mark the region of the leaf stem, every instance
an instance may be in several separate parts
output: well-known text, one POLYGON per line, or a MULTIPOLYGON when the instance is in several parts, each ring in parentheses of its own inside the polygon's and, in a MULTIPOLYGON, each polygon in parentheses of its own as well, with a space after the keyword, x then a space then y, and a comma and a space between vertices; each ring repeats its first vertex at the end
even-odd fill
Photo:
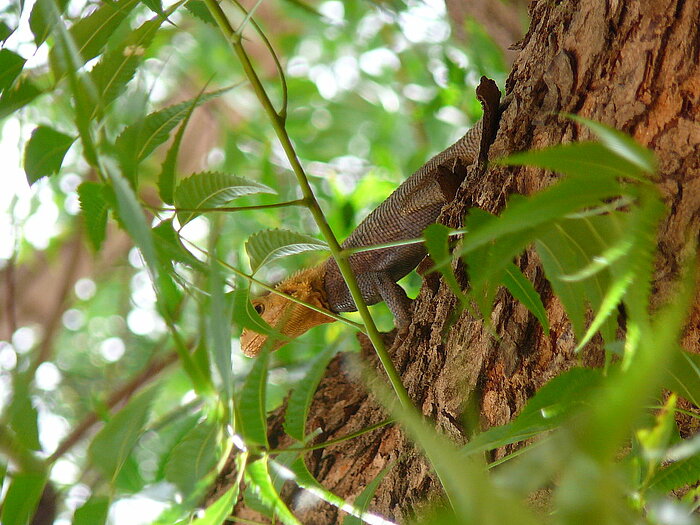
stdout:
POLYGON ((345 281, 360 315, 364 323, 369 337, 399 400, 404 407, 411 407, 412 403, 397 371, 384 345, 380 334, 364 300, 348 260, 327 221, 319 204, 314 195, 307 177, 301 165, 285 126, 285 120, 276 111, 242 44, 241 38, 231 26, 224 12, 215 0, 205 0, 205 4, 216 21, 220 29, 232 46, 252 87, 265 111, 286 154, 300 187, 308 208, 327 243, 345 281))
POLYGON ((255 210, 273 208, 280 208, 294 206, 306 206, 306 199, 297 199, 295 200, 269 204, 264 204, 244 206, 222 207, 200 208, 191 208, 171 207, 153 208, 157 211, 162 212, 203 212, 233 212, 251 210, 255 210))

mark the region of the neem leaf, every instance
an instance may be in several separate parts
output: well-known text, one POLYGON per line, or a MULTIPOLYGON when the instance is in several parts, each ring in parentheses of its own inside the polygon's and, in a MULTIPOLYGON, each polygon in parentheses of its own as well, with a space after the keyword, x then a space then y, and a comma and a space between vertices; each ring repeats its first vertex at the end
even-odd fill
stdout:
POLYGON ((283 229, 268 229, 256 233, 250 236, 246 242, 245 248, 250 260, 251 267, 254 273, 262 266, 275 260, 284 257, 310 251, 327 250, 328 248, 325 242, 303 234, 283 229))
POLYGON ((33 131, 30 139, 27 143, 24 154, 24 166, 28 181, 30 185, 42 177, 58 173, 66 153, 75 140, 75 137, 71 137, 46 126, 39 126, 33 131))
POLYGON ((177 211, 178 220, 182 226, 202 212, 195 211, 204 208, 214 208, 223 206, 232 200, 247 195, 261 193, 275 193, 274 190, 263 184, 243 177, 217 172, 205 172, 194 174, 182 180, 175 190, 175 206, 183 211, 177 211))
POLYGON ((266 399, 266 390, 269 356, 269 351, 264 349, 255 360, 253 366, 247 376, 242 387, 237 405, 238 415, 238 430, 248 443, 267 446, 266 399))
POLYGON ((26 61, 22 57, 8 49, 0 49, 0 91, 1 91, 11 86, 14 81, 21 72, 26 61))
POLYGON ((274 486, 270 477, 268 466, 268 458, 265 457, 249 464, 246 468, 246 473, 250 480, 256 495, 268 506, 274 509, 276 515, 284 525, 301 525, 283 501, 274 486))
POLYGON ((217 461, 217 439, 218 431, 217 426, 206 422, 202 422, 193 428, 171 451, 165 469, 165 478, 177 486, 181 493, 186 496, 193 493, 199 481, 212 471, 217 461))
POLYGON ((110 208, 110 204, 108 200, 105 196, 105 187, 102 183, 90 182, 81 183, 77 190, 81 209, 83 213, 87 231, 87 235, 91 245, 96 252, 99 249, 106 235, 106 229, 108 212, 110 208))
POLYGON ((545 333, 549 334, 549 325, 546 311, 543 304, 540 296, 535 289, 532 283, 515 264, 511 263, 506 268, 503 276, 502 283, 518 301, 522 303, 539 321, 545 333))
POLYGON ((28 104, 43 93, 33 82, 26 77, 22 77, 11 88, 5 89, 0 97, 0 120, 28 104))

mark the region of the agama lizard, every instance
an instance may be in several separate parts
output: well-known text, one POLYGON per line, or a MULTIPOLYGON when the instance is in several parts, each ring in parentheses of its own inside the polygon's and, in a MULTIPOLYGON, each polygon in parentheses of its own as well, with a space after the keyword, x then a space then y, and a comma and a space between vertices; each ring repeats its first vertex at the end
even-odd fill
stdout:
MULTIPOLYGON (((427 226, 435 222, 445 204, 452 201, 466 174, 466 167, 477 161, 485 163, 488 149, 495 136, 498 120, 500 92, 493 81, 483 77, 476 93, 484 109, 484 117, 457 142, 431 159, 401 184, 390 196, 368 215, 342 244, 343 249, 369 246, 420 237, 427 226)), ((405 245, 353 253, 348 260, 357 280, 364 301, 369 305, 384 301, 392 312, 398 329, 406 327, 410 320, 410 300, 397 282, 415 268, 427 253, 422 244, 405 245)), ((334 259, 330 257, 318 266, 297 272, 276 286, 277 290, 320 308, 335 313, 356 311, 355 304, 334 259)), ((272 350, 301 335, 314 326, 334 321, 334 319, 274 293, 268 293, 251 301, 255 309, 267 323, 281 332, 288 339, 275 341, 272 350)), ((252 357, 258 355, 267 336, 245 329, 240 340, 244 355, 252 357)))

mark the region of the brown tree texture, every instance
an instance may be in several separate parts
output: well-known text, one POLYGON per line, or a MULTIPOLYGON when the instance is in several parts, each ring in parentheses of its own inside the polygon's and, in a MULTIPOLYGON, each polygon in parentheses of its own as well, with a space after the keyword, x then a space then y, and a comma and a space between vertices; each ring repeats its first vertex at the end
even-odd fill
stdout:
MULTIPOLYGON (((490 157, 589 138, 587 131, 559 114, 572 113, 602 122, 626 132, 655 152, 659 161, 658 184, 669 210, 658 231, 659 251, 653 290, 655 306, 668 299, 691 239, 700 232, 700 2, 696 0, 660 0, 640 2, 617 0, 582 0, 576 3, 541 0, 530 4, 530 29, 521 43, 505 88, 512 101, 504 112, 490 157)), ((528 251, 519 258, 520 266, 542 294, 551 324, 551 334, 546 337, 533 316, 507 294, 498 295, 492 318, 498 338, 483 329, 483 323, 464 312, 451 327, 448 322, 456 301, 445 284, 435 276, 427 277, 414 305, 412 326, 403 340, 395 340, 390 353, 414 402, 456 444, 466 441, 463 415, 467 402, 477 408, 480 429, 509 422, 538 388, 552 378, 578 363, 572 329, 560 303, 551 293, 534 252, 528 251)), ((324 486, 351 502, 390 461, 396 464, 381 484, 369 509, 401 523, 440 487, 429 466, 396 426, 387 426, 354 439, 306 455, 308 468, 324 486)), ((384 420, 387 415, 358 379, 349 374, 342 355, 331 363, 313 401, 307 430, 322 429, 318 442, 343 436, 384 420)), ((443 212, 443 222, 456 227, 472 205, 498 213, 511 193, 530 194, 549 186, 557 177, 536 168, 490 168, 482 180, 467 179, 454 203, 443 212)), ((338 510, 318 500, 301 499, 291 486, 284 497, 304 524, 330 524, 340 522, 338 510)), ((700 353, 700 301, 696 300, 682 343, 687 350, 700 353)), ((268 422, 272 447, 287 445, 278 411, 268 422)), ((593 342, 583 358, 584 365, 597 366, 603 360, 599 342, 593 342)), ((224 471, 216 491, 219 495, 235 473, 224 471)), ((236 515, 263 519, 240 505, 236 515)), ((681 431, 686 435, 694 431, 689 420, 682 420, 681 431)), ((372 361, 371 351, 364 351, 367 361, 372 361)), ((503 448, 495 458, 510 451, 503 448)))

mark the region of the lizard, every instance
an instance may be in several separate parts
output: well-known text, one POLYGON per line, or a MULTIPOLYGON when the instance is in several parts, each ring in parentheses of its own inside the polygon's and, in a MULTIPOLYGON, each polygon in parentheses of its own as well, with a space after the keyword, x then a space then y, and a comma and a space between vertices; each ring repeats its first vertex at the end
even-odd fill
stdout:
MULTIPOLYGON (((403 182, 394 192, 364 219, 340 246, 345 249, 369 246, 421 237, 425 228, 436 221, 444 205, 452 201, 466 174, 466 167, 477 161, 485 166, 489 146, 494 141, 499 115, 500 92, 492 80, 483 77, 476 93, 484 110, 484 116, 454 144, 432 158, 403 182)), ((412 271, 426 256, 425 247, 419 243, 352 253, 348 259, 364 300, 369 306, 384 300, 394 316, 398 330, 406 328, 410 320, 410 300, 397 281, 412 271)), ((278 284, 275 289, 325 311, 336 313, 356 311, 356 307, 334 258, 330 257, 317 266, 297 272, 278 284)), ((275 350, 315 326, 336 320, 276 293, 269 292, 252 300, 253 308, 272 327, 279 331, 283 337, 272 342, 271 350, 275 350)), ((241 336, 241 347, 245 356, 254 357, 259 353, 268 337, 245 328, 241 336)))

